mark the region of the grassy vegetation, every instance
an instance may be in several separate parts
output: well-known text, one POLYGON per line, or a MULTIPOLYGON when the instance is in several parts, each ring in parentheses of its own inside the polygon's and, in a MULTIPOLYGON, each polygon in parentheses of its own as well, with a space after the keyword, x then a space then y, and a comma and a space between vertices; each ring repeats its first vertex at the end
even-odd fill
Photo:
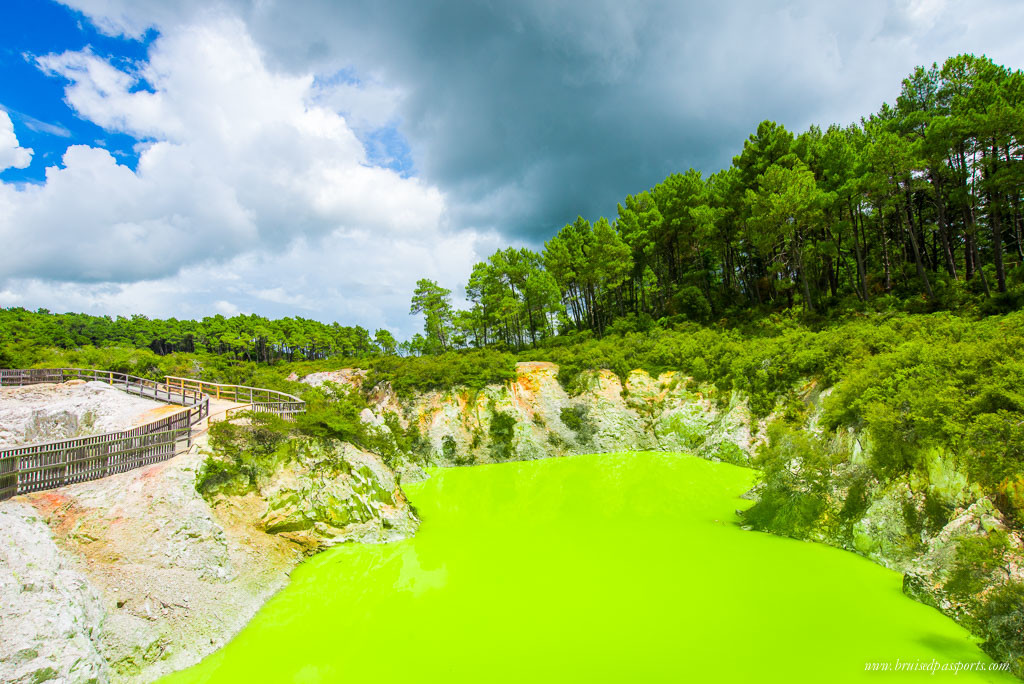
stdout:
MULTIPOLYGON (((800 378, 815 378, 836 389, 825 401, 821 423, 826 435, 851 428, 871 442, 867 462, 840 470, 850 488, 847 516, 856 517, 860 477, 882 482, 905 478, 929 484, 938 461, 967 475, 965 485, 990 496, 1010 520, 1020 520, 1023 507, 1018 483, 1024 475, 1024 393, 1024 316, 1018 313, 974 321, 946 314, 851 320, 819 332, 786 333, 772 340, 760 340, 766 362, 787 347, 795 352, 774 377, 759 375, 748 356, 736 355, 740 374, 719 374, 715 381, 724 386, 752 390, 752 408, 763 413, 774 397, 784 409, 756 463, 763 473, 764 485, 760 503, 748 512, 747 518, 760 526, 796 536, 817 523, 822 510, 820 503, 839 465, 850 461, 851 444, 805 433, 801 429, 807 408, 784 400, 800 378), (803 465, 798 475, 788 466, 794 459, 803 465)), ((932 488, 942 494, 946 485, 936 482, 932 488)), ((941 517, 933 501, 931 517, 941 517)))
POLYGON ((285 420, 272 413, 247 414, 248 424, 221 422, 210 425, 210 445, 216 456, 205 461, 197 477, 196 488, 200 493, 207 495, 227 487, 238 486, 244 488, 255 486, 259 480, 272 474, 275 465, 280 459, 279 450, 287 440, 292 428, 285 420))

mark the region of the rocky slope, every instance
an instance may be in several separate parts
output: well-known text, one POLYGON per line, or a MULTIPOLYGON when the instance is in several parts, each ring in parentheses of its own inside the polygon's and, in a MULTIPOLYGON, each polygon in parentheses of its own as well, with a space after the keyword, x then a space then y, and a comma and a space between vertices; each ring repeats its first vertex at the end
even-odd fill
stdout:
POLYGON ((188 666, 226 643, 287 580, 288 572, 310 552, 343 541, 387 541, 412 534, 418 524, 392 473, 376 456, 342 443, 317 445, 295 442, 276 473, 251 487, 239 487, 204 498, 196 492, 196 475, 206 458, 198 448, 169 461, 123 474, 0 503, 0 630, 5 636, 0 645, 0 682, 150 681, 165 673, 188 666))
POLYGON ((6 682, 39 682, 57 679, 72 682, 94 682, 105 678, 106 664, 97 649, 103 614, 103 606, 99 595, 69 557, 58 548, 49 529, 34 508, 24 504, 7 502, 0 506, 0 598, 0 634, 0 679, 6 682))
POLYGON ((315 386, 328 382, 361 389, 369 395, 371 407, 363 419, 377 425, 382 431, 409 430, 420 438, 417 457, 438 465, 461 465, 585 453, 647 449, 689 452, 720 460, 745 464, 764 437, 764 425, 754 422, 745 401, 737 395, 721 396, 710 386, 700 386, 678 373, 664 373, 655 379, 642 370, 631 372, 624 383, 610 371, 596 371, 584 377, 584 391, 571 397, 557 380, 558 366, 544 362, 519 362, 515 380, 504 385, 490 385, 477 392, 461 389, 428 392, 409 398, 398 397, 388 386, 362 387, 366 373, 349 370, 311 374, 302 381, 315 386))

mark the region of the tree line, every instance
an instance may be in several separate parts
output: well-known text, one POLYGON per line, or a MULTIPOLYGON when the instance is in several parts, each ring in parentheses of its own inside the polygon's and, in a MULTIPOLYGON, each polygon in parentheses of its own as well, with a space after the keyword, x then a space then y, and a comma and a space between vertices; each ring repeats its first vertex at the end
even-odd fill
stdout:
POLYGON ((378 330, 372 339, 367 329, 357 326, 343 326, 336 323, 327 324, 299 317, 291 317, 275 320, 256 315, 214 316, 200 320, 152 319, 139 315, 128 317, 96 316, 78 313, 55 314, 43 309, 34 312, 21 308, 0 308, 0 347, 16 352, 18 348, 58 347, 67 349, 87 346, 149 349, 161 356, 175 352, 218 354, 242 361, 272 363, 277 361, 314 360, 335 356, 356 357, 383 352, 394 353, 399 345, 388 330, 378 330))
POLYGON ((703 322, 749 310, 796 309, 811 314, 894 301, 921 311, 956 308, 968 301, 987 301, 992 311, 1018 308, 1024 298, 1024 242, 1021 205, 1024 186, 1024 74, 972 55, 962 55, 916 70, 904 80, 895 105, 883 104, 879 111, 850 126, 812 127, 797 135, 774 121, 762 121, 727 169, 707 176, 692 168, 618 203, 617 216, 589 221, 580 216, 543 244, 543 250, 504 248, 474 267, 465 291, 469 309, 454 311, 448 290, 425 278, 418 283, 411 312, 425 314, 426 330, 411 341, 409 350, 420 353, 499 344, 519 349, 558 334, 587 331, 600 336, 610 330, 644 329, 665 316, 703 322))

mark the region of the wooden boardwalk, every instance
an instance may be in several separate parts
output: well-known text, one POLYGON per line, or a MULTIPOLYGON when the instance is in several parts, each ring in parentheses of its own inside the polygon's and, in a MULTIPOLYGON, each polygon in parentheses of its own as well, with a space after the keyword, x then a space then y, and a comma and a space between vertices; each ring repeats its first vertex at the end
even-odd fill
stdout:
POLYGON ((0 386, 18 386, 79 380, 104 382, 125 392, 164 403, 183 406, 179 411, 128 430, 46 443, 19 446, 0 451, 0 501, 19 494, 48 489, 107 476, 165 460, 189 448, 192 442, 192 431, 203 421, 210 422, 212 415, 222 414, 228 420, 232 412, 248 410, 291 416, 305 411, 305 403, 297 397, 278 391, 243 386, 208 383, 192 379, 168 376, 161 382, 115 372, 92 369, 0 369, 0 386))

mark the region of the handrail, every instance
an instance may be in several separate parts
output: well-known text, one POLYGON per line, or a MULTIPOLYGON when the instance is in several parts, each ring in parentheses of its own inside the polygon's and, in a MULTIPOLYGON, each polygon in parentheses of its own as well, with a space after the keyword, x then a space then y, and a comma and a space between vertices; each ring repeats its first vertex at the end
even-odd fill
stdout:
POLYGON ((283 415, 292 415, 305 412, 305 402, 296 396, 277 390, 211 382, 175 376, 165 376, 166 386, 178 388, 181 393, 190 390, 218 399, 230 399, 238 403, 250 404, 249 410, 257 412, 271 412, 283 415))
POLYGON ((45 383, 61 383, 71 379, 104 382, 127 392, 165 403, 170 403, 188 406, 198 404, 203 398, 202 393, 190 388, 180 388, 176 390, 165 384, 145 378, 118 372, 93 369, 67 368, 57 369, 0 369, 0 386, 20 386, 45 383))
POLYGON ((0 369, 0 386, 20 386, 64 381, 69 378, 86 379, 104 382, 130 393, 163 402, 183 405, 183 410, 127 430, 43 443, 24 445, 0 450, 0 500, 19 494, 48 489, 107 476, 165 460, 177 454, 181 449, 179 443, 184 440, 186 449, 191 446, 191 429, 209 415, 209 398, 190 388, 173 388, 152 380, 110 371, 66 369, 0 369))
POLYGON ((271 412, 289 416, 305 412, 305 402, 298 397, 278 390, 212 382, 176 376, 165 376, 164 383, 119 372, 92 369, 60 368, 56 369, 0 369, 0 386, 25 385, 65 381, 70 378, 103 382, 120 388, 127 392, 164 402, 187 406, 200 402, 204 395, 218 399, 229 399, 238 403, 251 404, 251 410, 257 412, 271 412))

